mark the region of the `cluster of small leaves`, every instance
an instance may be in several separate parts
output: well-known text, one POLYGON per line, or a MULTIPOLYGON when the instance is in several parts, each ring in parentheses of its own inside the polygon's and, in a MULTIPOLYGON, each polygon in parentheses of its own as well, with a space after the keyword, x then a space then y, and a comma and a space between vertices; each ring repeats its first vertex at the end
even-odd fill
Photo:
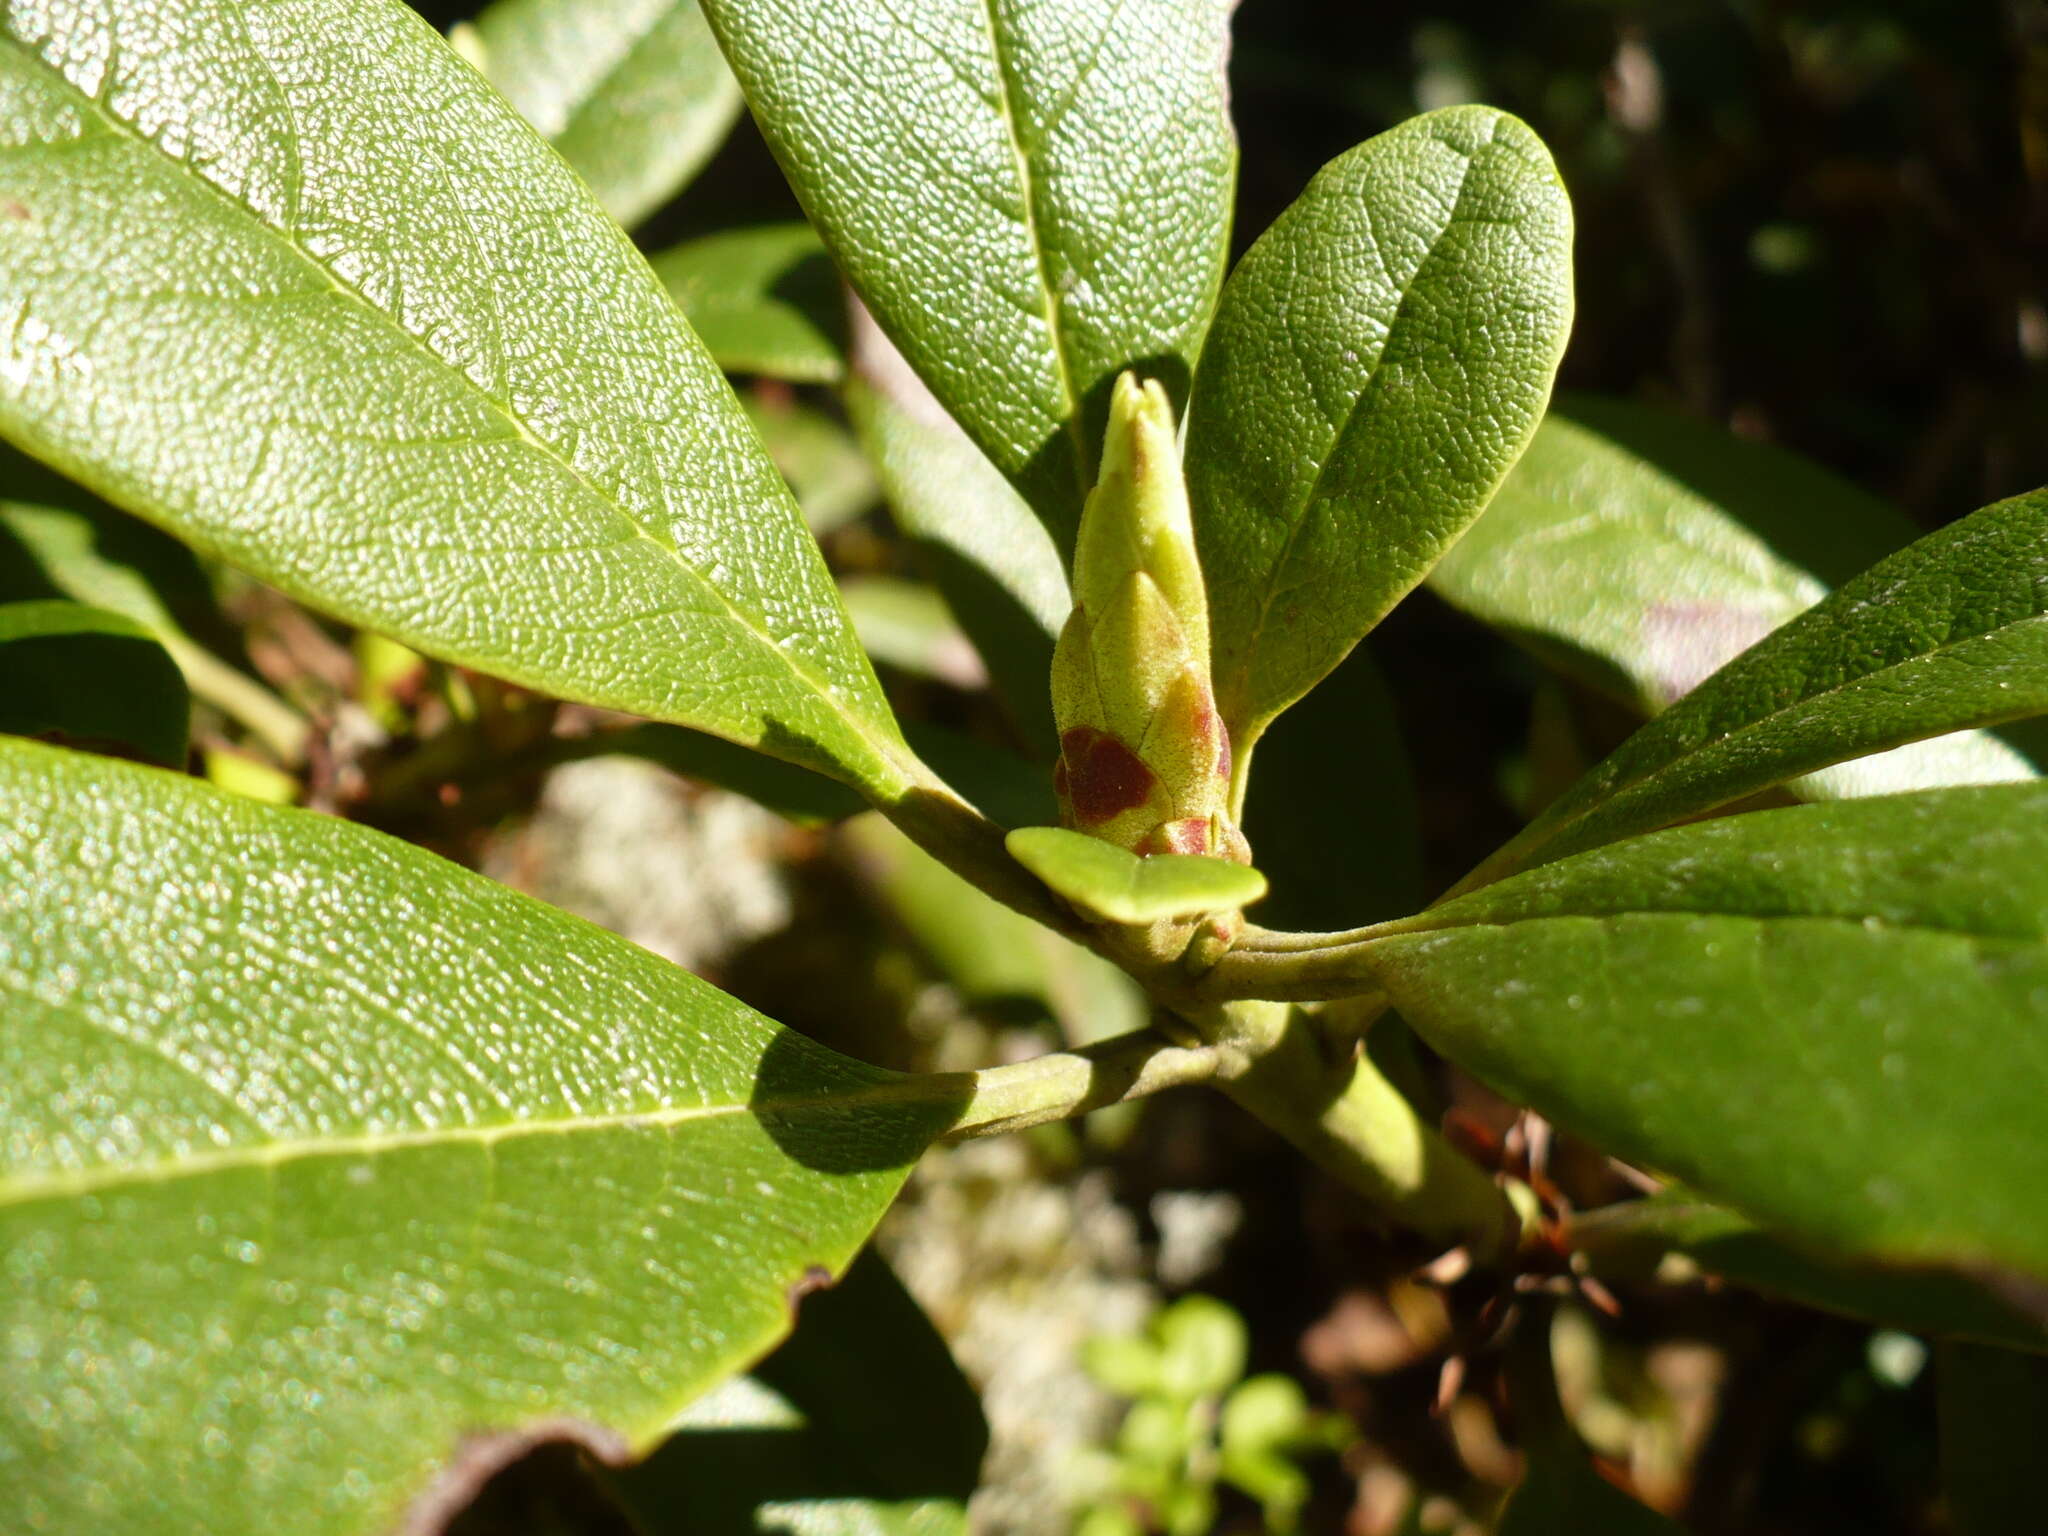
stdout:
MULTIPOLYGON (((0 437, 200 553, 392 643, 393 678, 417 655, 645 721, 609 742, 823 820, 872 804, 939 862, 891 847, 907 901, 958 901, 951 878, 1083 937, 1258 897, 1360 902, 1309 920, 1396 919, 1341 935, 1252 931, 1198 983, 1147 978, 1193 1030, 1240 1002, 1383 998, 1448 1059, 1605 1149, 1684 1183, 1670 1198, 1564 1224, 1587 1252, 1682 1251, 1808 1301, 1978 1340, 2042 1346, 2048 1165, 2032 1123, 2048 1079, 2048 806, 2025 753, 1984 731, 2048 711, 2048 492, 1998 502, 1923 540, 1811 468, 1610 402, 1545 408, 1570 319, 1569 205, 1541 143, 1518 120, 1484 107, 1429 112, 1335 159, 1225 277, 1234 175, 1223 0, 932 7, 910 28, 861 0, 505 0, 447 40, 395 0, 14 1, 0 6, 0 437), (1233 798, 1266 872, 1144 858, 1047 827, 1048 668, 1116 378, 1154 378, 1185 419, 1185 487, 1209 593, 1216 706, 1236 748, 1233 798), (1383 701, 1351 649, 1420 582, 1655 719, 1432 909, 1325 867, 1329 823, 1366 816, 1344 745, 1387 752, 1383 701), (703 240, 648 260, 622 230, 689 179, 745 98, 810 221, 703 240), (899 725, 876 663, 997 692, 1023 753, 899 725), (881 491, 931 585, 834 577, 815 540, 881 491), (802 414, 741 405, 726 370, 837 390, 866 462, 802 414), (1696 820, 1774 789, 1823 803, 1696 820)), ((976 1117, 976 1076, 902 1077, 837 1056, 633 946, 384 835, 181 778, 194 700, 291 769, 308 750, 306 721, 192 631, 92 497, 23 464, 0 504, 0 732, 0 799, 0 1286, 10 1389, 0 1397, 0 1501, 28 1530, 201 1528, 237 1508, 290 1532, 365 1532, 443 1509, 466 1448, 558 1423, 613 1458, 669 1444, 684 1409, 787 1331, 791 1296, 844 1269, 928 1144, 976 1117)), ((1284 1519, 1299 1493, 1248 1383, 1222 1409, 1222 1471, 1284 1519)), ((1244 1093, 1313 1148, 1329 1082, 1246 1072, 1244 1093)), ((836 1414, 770 1382, 729 1421, 798 1437, 836 1414)), ((890 1518, 922 1531, 960 1522, 911 1483, 890 1518)), ((885 1518, 835 1501, 805 1490, 807 1530, 885 1518)), ((1023 952, 1025 917, 1001 912, 991 942, 1023 952)), ((1105 1010, 1136 1006, 1120 977, 1088 993, 1105 1010)))
POLYGON ((1310 1484, 1298 1461, 1312 1453, 1340 1448, 1348 1432, 1337 1420, 1312 1412, 1294 1379, 1270 1374, 1245 1378, 1248 1339, 1242 1318, 1224 1303, 1200 1294, 1182 1297, 1152 1317, 1143 1335, 1095 1337, 1084 1351, 1084 1364, 1095 1380, 1131 1402, 1113 1444, 1074 1472, 1076 1482, 1098 1484, 1099 1493, 1077 1522, 1077 1536, 1140 1536, 1152 1530, 1168 1536, 1200 1536, 1214 1527, 1217 1486, 1226 1484, 1259 1503, 1268 1536, 1285 1536, 1295 1530, 1310 1484))

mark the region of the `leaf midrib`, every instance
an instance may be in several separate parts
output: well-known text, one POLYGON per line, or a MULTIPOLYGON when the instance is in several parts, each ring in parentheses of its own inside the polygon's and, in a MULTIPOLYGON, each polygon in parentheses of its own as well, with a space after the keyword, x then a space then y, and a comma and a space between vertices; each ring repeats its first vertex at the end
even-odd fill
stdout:
POLYGON ((981 8, 997 78, 997 109, 1003 133, 1013 157, 1020 190, 1024 233, 1031 251, 1049 337, 1055 374, 1066 408, 1066 431, 1074 453, 1076 498, 1086 497, 1091 477, 1084 424, 1061 316, 1061 306, 1048 264, 1048 250, 1040 229, 1035 176, 1018 127, 1017 85, 1008 62, 1009 52, 996 8, 998 0, 981 0, 981 8))
MULTIPOLYGON (((733 622, 835 716, 883 762, 909 782, 913 778, 886 739, 877 739, 867 722, 846 710, 829 682, 768 635, 751 615, 684 559, 679 548, 656 537, 634 514, 595 485, 564 453, 536 437, 509 404, 477 385, 469 376, 311 254, 293 234, 274 226, 252 207, 192 167, 163 151, 156 142, 79 88, 34 47, 10 32, 0 34, 0 41, 55 79, 110 135, 140 145, 274 239, 338 295, 376 317, 418 355, 454 378, 508 426, 512 435, 559 468, 596 504, 610 508, 633 532, 633 537, 662 552, 694 586, 713 597, 733 622)), ((25 152, 51 147, 51 141, 37 139, 16 147, 25 152)), ((648 269, 649 279, 660 289, 659 279, 648 269)))
POLYGON ((130 1186, 160 1185, 222 1173, 265 1170, 312 1159, 362 1159, 410 1149, 472 1146, 488 1150, 503 1142, 552 1135, 571 1135, 617 1130, 667 1130, 694 1121, 746 1115, 758 1118, 812 1112, 829 1115, 886 1105, 943 1107, 961 1101, 966 1091, 964 1077, 949 1074, 906 1076, 847 1089, 743 1102, 666 1106, 608 1113, 309 1137, 301 1140, 276 1140, 148 1161, 0 1176, 0 1210, 55 1199, 69 1199, 130 1186))

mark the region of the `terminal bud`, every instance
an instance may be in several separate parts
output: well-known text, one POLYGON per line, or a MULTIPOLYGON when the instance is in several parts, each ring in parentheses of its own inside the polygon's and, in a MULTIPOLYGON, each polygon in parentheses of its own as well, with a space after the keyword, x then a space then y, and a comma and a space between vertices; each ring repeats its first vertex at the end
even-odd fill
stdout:
POLYGON ((1249 849, 1230 816, 1231 748, 1211 688, 1208 614, 1170 402, 1162 387, 1125 373, 1115 384, 1098 483, 1086 502, 1078 534, 1073 580, 1075 605, 1055 648, 1051 692, 1062 748, 1054 780, 1064 824, 1140 854, 1201 854, 1249 863, 1249 849))

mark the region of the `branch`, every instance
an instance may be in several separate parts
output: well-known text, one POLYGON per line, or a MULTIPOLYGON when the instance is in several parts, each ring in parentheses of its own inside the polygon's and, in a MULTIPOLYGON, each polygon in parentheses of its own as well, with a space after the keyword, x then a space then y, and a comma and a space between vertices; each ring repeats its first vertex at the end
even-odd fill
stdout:
POLYGON ((1156 1093, 1166 1088, 1214 1079, 1228 1063, 1227 1052, 1215 1046, 1185 1047, 1175 1045, 1149 1028, 1072 1051, 1050 1053, 1018 1064, 963 1074, 968 1086, 968 1101, 944 1140, 957 1141, 1020 1130, 1156 1093))

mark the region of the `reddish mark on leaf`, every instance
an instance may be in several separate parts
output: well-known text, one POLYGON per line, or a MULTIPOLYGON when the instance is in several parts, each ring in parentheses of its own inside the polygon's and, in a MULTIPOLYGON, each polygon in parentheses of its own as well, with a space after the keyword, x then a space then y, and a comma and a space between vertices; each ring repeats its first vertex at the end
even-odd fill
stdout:
POLYGON ((13 199, 0 200, 0 215, 12 220, 23 222, 29 221, 32 216, 27 206, 13 199))
POLYGON ((1212 707, 1207 712, 1207 723, 1212 727, 1217 745, 1215 776, 1228 782, 1232 774, 1233 764, 1233 750, 1230 734, 1212 707))
POLYGON ((1209 852, 1210 823, 1207 817, 1196 817, 1162 823, 1148 833, 1136 851, 1143 855, 1162 853, 1193 855, 1203 855, 1209 852))
POLYGON ((1063 734, 1061 763, 1055 774, 1055 788, 1082 825, 1098 824, 1145 803, 1156 781, 1153 773, 1131 750, 1113 736, 1089 727, 1074 727, 1063 734))

